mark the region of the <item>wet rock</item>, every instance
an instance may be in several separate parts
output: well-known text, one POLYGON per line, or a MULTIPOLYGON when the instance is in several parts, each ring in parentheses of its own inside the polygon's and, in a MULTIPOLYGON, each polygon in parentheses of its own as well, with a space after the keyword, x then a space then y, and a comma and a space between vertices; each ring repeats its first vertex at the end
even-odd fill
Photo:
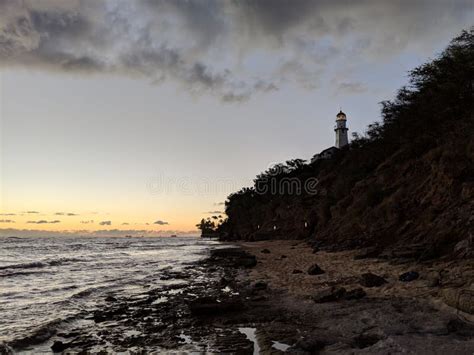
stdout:
POLYGON ((366 296, 366 292, 361 288, 357 288, 346 292, 344 296, 344 299, 349 300, 355 300, 360 299, 366 296))
POLYGON ((292 274, 299 274, 303 273, 303 271, 298 269, 294 269, 292 272, 292 274))
POLYGON ((419 278, 419 273, 415 271, 411 271, 404 273, 399 276, 399 280, 403 282, 409 282, 415 280, 419 278))
POLYGON ((314 302, 319 303, 333 302, 341 299, 345 296, 346 292, 345 288, 336 286, 332 287, 330 287, 322 290, 317 293, 313 298, 314 302))
POLYGON ((189 307, 192 314, 196 315, 205 316, 209 316, 228 312, 232 312, 241 310, 244 306, 240 298, 233 298, 222 300, 218 300, 213 297, 202 297, 197 299, 190 302, 189 307))
POLYGON ((223 264, 227 266, 236 267, 250 268, 256 266, 257 261, 255 256, 239 248, 227 248, 223 249, 216 249, 211 251, 210 261, 223 264))
POLYGON ((8 345, 4 343, 0 343, 0 354, 10 355, 14 354, 14 353, 13 349, 8 346, 8 345))
POLYGON ((259 302, 264 301, 268 299, 266 296, 260 295, 256 295, 258 296, 253 296, 249 299, 254 302, 259 302))
POLYGON ((270 254, 270 250, 268 249, 263 249, 262 248, 261 253, 266 254, 270 254))
POLYGON ((383 338, 378 334, 360 334, 353 339, 353 342, 356 347, 362 349, 369 347, 375 344, 383 338))
POLYGON ((115 297, 111 296, 107 296, 105 299, 106 302, 116 302, 117 300, 115 297))
POLYGON ((189 279, 191 275, 180 272, 169 272, 169 271, 160 277, 160 280, 164 280, 179 279, 189 279))
POLYGON ((297 354, 299 349, 300 350, 307 352, 311 354, 318 354, 320 350, 321 350, 327 345, 322 341, 318 339, 317 339, 305 338, 307 339, 302 339, 298 341, 297 342, 294 346, 289 349, 298 351, 296 352, 297 354))
POLYGON ((361 275, 360 284, 365 287, 378 287, 388 282, 382 277, 372 273, 365 273, 361 275))
POLYGON ((315 264, 310 267, 309 268, 307 272, 310 275, 318 275, 323 274, 326 272, 320 268, 319 265, 315 264))
POLYGON ((229 278, 224 276, 220 279, 220 282, 219 282, 222 286, 226 286, 230 284, 233 281, 229 278))
POLYGON ((69 344, 65 343, 64 343, 61 341, 55 341, 51 347, 51 350, 56 353, 62 352, 69 347, 69 344))
POLYGON ((267 289, 268 286, 266 282, 262 281, 257 281, 254 285, 254 289, 257 290, 263 290, 267 289))

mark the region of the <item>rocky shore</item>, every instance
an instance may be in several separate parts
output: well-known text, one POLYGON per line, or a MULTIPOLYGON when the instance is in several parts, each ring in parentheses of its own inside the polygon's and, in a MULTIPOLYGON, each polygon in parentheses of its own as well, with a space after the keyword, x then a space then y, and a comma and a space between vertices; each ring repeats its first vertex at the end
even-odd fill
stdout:
MULTIPOLYGON (((304 242, 286 241, 241 243, 238 248, 232 247, 211 250, 209 258, 185 268, 183 272, 166 272, 162 277, 175 282, 165 287, 155 288, 151 286, 132 298, 122 298, 118 295, 106 295, 102 303, 95 309, 84 312, 83 319, 64 324, 51 334, 43 334, 47 340, 44 346, 57 353, 116 352, 138 353, 156 351, 161 353, 192 352, 249 354, 260 353, 264 354, 293 353, 299 354, 330 353, 441 353, 472 354, 474 349, 474 327, 472 323, 472 281, 474 277, 474 268, 470 260, 447 261, 443 260, 421 263, 393 259, 389 260, 369 258, 367 251, 326 252, 315 249, 304 242)), ((34 339, 24 339, 3 348, 2 352, 30 349, 34 339)))

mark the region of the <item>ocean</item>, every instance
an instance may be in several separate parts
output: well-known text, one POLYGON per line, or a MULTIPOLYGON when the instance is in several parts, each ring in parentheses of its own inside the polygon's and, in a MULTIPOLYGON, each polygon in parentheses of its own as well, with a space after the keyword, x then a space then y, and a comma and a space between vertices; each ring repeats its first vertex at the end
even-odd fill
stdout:
POLYGON ((140 238, 52 237, 30 238, 0 237, 0 343, 10 344, 15 342, 32 343, 28 348, 31 352, 50 349, 41 347, 55 332, 75 322, 80 322, 84 314, 100 304, 106 296, 131 296, 140 294, 147 288, 187 282, 186 280, 168 279, 162 275, 171 272, 180 272, 186 267, 205 257, 209 248, 218 242, 189 237, 167 238, 140 238))

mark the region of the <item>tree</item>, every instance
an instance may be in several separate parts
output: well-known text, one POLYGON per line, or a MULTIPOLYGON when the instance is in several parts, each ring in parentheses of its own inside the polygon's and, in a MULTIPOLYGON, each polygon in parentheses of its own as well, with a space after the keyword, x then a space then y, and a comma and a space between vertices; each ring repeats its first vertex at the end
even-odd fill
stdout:
POLYGON ((200 231, 201 229, 201 237, 207 237, 214 236, 215 234, 216 226, 214 222, 210 220, 210 218, 205 219, 203 218, 200 223, 196 224, 196 226, 200 231))

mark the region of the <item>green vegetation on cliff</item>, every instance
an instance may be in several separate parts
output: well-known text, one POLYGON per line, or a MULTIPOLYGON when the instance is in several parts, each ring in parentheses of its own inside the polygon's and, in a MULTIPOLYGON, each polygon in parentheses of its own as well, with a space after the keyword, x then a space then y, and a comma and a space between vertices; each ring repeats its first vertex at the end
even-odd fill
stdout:
POLYGON ((408 85, 401 88, 393 101, 382 102, 381 121, 370 124, 364 135, 354 134, 351 144, 334 154, 332 158, 307 164, 300 160, 291 160, 257 176, 253 188, 245 188, 229 196, 226 205, 227 220, 216 228, 223 239, 232 240, 240 239, 253 240, 277 238, 292 239, 310 238, 335 248, 348 248, 375 245, 385 249, 390 245, 392 250, 401 245, 419 245, 425 254, 442 253, 452 250, 454 244, 469 237, 474 225, 474 117, 473 113, 474 69, 474 28, 456 37, 438 58, 413 70, 408 85), (299 187, 291 184, 296 179, 300 182, 299 187))

